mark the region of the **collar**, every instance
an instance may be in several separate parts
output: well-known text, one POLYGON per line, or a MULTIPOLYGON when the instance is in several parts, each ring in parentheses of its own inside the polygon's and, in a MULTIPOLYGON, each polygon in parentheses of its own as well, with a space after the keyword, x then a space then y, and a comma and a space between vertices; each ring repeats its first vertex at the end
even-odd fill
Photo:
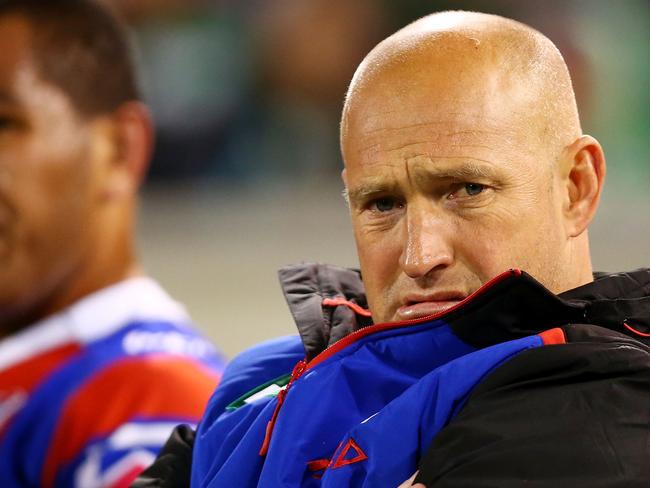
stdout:
POLYGON ((325 264, 313 263, 304 263, 285 267, 279 270, 279 276, 284 295, 300 334, 308 358, 310 359, 332 344, 355 330, 371 325, 372 321, 369 317, 358 314, 349 306, 329 306, 327 300, 341 299, 367 310, 367 302, 359 271, 325 264))
POLYGON ((190 319, 183 306, 171 299, 167 293, 153 279, 146 277, 134 277, 102 289, 87 296, 61 311, 38 322, 19 332, 0 341, 0 371, 41 353, 70 343, 85 344, 101 339, 112 334, 129 323, 138 320, 164 320, 185 323, 189 323, 190 319))
POLYGON ((650 269, 641 268, 630 272, 604 273, 595 273, 593 282, 558 295, 568 302, 584 308, 584 316, 588 323, 593 323, 608 328, 621 331, 621 325, 625 328, 625 332, 637 339, 643 338, 644 342, 650 344, 650 269))
MULTIPOLYGON (((465 341, 477 348, 541 332, 552 327, 569 323, 589 323, 622 332, 650 343, 650 322, 650 269, 640 269, 632 272, 609 274, 597 273, 593 282, 556 296, 524 271, 509 271, 487 284, 461 304, 440 317, 452 324, 455 332, 465 341), (636 333, 624 325, 631 325, 636 333)), ((312 358, 327 347, 355 330, 373 324, 370 319, 356 312, 352 304, 366 309, 367 303, 359 271, 316 263, 306 263, 282 268, 279 273, 284 293, 304 344, 308 360, 312 358)))

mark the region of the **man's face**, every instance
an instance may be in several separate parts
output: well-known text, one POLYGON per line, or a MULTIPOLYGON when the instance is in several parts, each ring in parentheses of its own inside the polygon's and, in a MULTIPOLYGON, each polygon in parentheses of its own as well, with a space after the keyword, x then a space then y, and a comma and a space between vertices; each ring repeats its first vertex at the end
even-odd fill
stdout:
POLYGON ((375 323, 416 319, 444 310, 466 297, 490 279, 510 268, 523 268, 553 290, 558 287, 556 271, 562 262, 566 238, 562 216, 562 199, 551 156, 543 148, 531 122, 522 115, 521 98, 514 89, 503 95, 500 83, 478 79, 474 88, 447 88, 445 84, 429 87, 418 81, 416 72, 408 85, 404 83, 405 75, 377 80, 356 94, 344 126, 342 141, 346 170, 344 177, 349 195, 352 220, 363 279, 375 323))
POLYGON ((78 116, 69 99, 56 87, 40 80, 32 59, 30 44, 30 27, 20 16, 0 16, 0 295, 0 323, 12 314, 21 313, 46 301, 58 286, 70 279, 81 266, 87 247, 93 204, 92 169, 89 163, 91 148, 88 128, 78 116))

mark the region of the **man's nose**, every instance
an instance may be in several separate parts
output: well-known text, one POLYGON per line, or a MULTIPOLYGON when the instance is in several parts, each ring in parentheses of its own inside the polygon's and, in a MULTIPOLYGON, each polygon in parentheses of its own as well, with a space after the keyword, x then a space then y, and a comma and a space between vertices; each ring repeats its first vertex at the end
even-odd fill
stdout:
POLYGON ((405 274, 411 278, 418 278, 423 277, 435 270, 443 269, 451 265, 454 260, 454 252, 450 237, 450 230, 448 226, 440 217, 425 211, 413 211, 407 216, 404 240, 404 245, 400 259, 400 264, 405 274))

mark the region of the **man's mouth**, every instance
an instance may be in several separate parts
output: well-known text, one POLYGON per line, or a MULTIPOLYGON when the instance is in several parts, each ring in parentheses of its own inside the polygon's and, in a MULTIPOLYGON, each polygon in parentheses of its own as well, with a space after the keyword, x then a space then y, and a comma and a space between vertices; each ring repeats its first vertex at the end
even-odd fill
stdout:
POLYGON ((418 295, 409 296, 403 301, 403 305, 398 308, 396 314, 396 318, 398 321, 419 319, 425 317, 440 313, 456 305, 466 298, 467 294, 456 292, 441 292, 426 296, 418 295))

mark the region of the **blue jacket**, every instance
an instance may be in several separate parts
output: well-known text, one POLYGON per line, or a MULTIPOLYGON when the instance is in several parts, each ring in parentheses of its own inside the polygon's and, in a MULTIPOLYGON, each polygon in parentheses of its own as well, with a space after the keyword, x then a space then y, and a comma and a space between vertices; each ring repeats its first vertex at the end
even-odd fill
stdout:
MULTIPOLYGON (((526 274, 514 269, 499 276, 455 308, 423 320, 360 326, 366 319, 362 294, 350 297, 350 274, 323 292, 322 273, 332 274, 332 268, 308 266, 284 270, 285 291, 303 338, 288 337, 261 344, 240 355, 228 366, 199 426, 193 452, 191 487, 396 487, 422 466, 432 448, 438 465, 449 457, 449 467, 437 467, 429 482, 455 470, 464 453, 473 448, 481 456, 491 456, 505 445, 523 453, 535 446, 529 439, 545 432, 557 416, 546 411, 540 412, 541 425, 535 426, 534 411, 527 410, 523 428, 517 423, 518 407, 507 399, 496 411, 503 417, 478 428, 462 416, 485 399, 508 397, 492 393, 510 385, 531 385, 543 377, 548 401, 561 403, 572 396, 552 387, 564 388, 568 377, 583 378, 587 369, 602 370, 601 365, 577 366, 564 370, 557 364, 575 362, 574 348, 587 343, 585 357, 604 358, 602 351, 590 352, 603 344, 631 349, 619 374, 650 372, 650 355, 646 345, 606 328, 611 322, 624 329, 617 315, 601 310, 600 317, 588 317, 588 308, 596 302, 572 297, 562 298, 551 294, 526 274), (534 355, 540 350, 552 351, 551 357, 534 355), (455 427, 459 430, 452 436, 439 435, 455 427), (312 310, 317 300, 320 315, 312 310), (445 439, 445 445, 437 445, 437 439, 445 439), (555 382, 557 374, 565 378, 555 382)), ((638 327, 648 327, 647 300, 650 291, 647 282, 640 298, 646 308, 635 321, 635 336, 644 337, 638 327)), ((444 486, 482 486, 480 476, 444 486)), ((520 465, 540 466, 538 453, 530 452, 520 465)), ((508 480, 520 483, 537 475, 510 474, 508 480)), ((602 443, 594 441, 594 452, 603 452, 602 443)), ((499 482, 484 486, 510 486, 499 482)), ((590 454, 592 464, 599 456, 590 454)), ((557 482, 543 486, 564 486, 557 482)))

